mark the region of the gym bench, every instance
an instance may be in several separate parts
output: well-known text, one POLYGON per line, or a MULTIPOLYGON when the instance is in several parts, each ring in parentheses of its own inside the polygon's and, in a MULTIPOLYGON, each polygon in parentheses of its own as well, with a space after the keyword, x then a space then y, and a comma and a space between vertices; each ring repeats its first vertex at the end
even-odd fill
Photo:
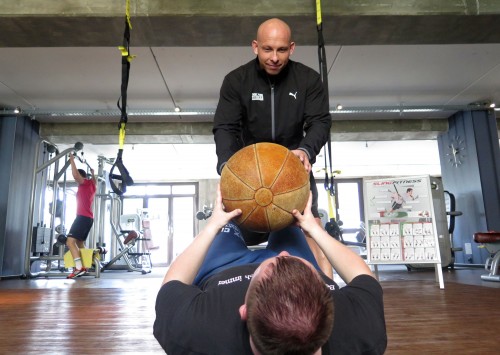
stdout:
POLYGON ((119 247, 119 253, 112 259, 102 267, 101 272, 111 268, 114 263, 123 258, 129 271, 136 271, 145 274, 152 271, 143 269, 137 266, 137 262, 135 266, 130 259, 130 257, 138 253, 131 253, 131 249, 136 245, 136 241, 141 240, 139 237, 139 232, 132 230, 123 230, 117 239, 119 247))
POLYGON ((490 254, 490 257, 486 260, 485 265, 485 269, 490 272, 487 274, 481 275, 481 279, 487 281, 495 281, 500 282, 500 269, 499 271, 500 263, 500 232, 479 232, 474 234, 474 241, 480 244, 486 248, 490 254))

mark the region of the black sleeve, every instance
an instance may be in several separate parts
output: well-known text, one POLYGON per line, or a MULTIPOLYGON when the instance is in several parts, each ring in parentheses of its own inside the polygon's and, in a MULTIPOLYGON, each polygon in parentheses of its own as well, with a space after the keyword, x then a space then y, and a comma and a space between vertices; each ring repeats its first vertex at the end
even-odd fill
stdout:
POLYGON ((317 155, 328 140, 330 134, 331 122, 331 116, 329 112, 329 100, 320 77, 316 72, 310 69, 308 73, 308 83, 306 104, 305 111, 305 123, 304 127, 305 135, 301 142, 299 147, 305 149, 309 152, 311 163, 314 163, 317 155))
POLYGON ((248 281, 232 283, 222 288, 215 286, 219 283, 217 279, 212 285, 201 289, 196 286, 183 284, 179 281, 171 281, 162 286, 158 294, 156 302, 156 317, 153 329, 153 334, 167 354, 188 355, 202 354, 215 355, 251 354, 249 342, 249 336, 245 325, 240 319, 239 308, 243 303, 248 281))
POLYGON ((182 324, 185 324, 185 319, 186 315, 185 311, 194 298, 202 292, 198 287, 191 285, 186 285, 179 281, 170 281, 162 286, 157 296, 155 308, 156 316, 153 328, 153 332, 155 337, 164 350, 171 352, 178 347, 176 340, 178 339, 179 333, 183 332, 182 324))
POLYGON ((379 306, 383 306, 383 291, 381 286, 379 282, 373 277, 368 275, 363 274, 355 277, 348 285, 348 286, 353 288, 362 289, 366 292, 370 294, 373 299, 379 306))
POLYGON ((216 148, 216 153, 218 158, 217 167, 217 171, 220 175, 223 166, 235 152, 242 148, 241 135, 242 106, 237 86, 238 85, 236 75, 230 73, 225 77, 220 90, 220 95, 214 118, 213 131, 216 148))
POLYGON ((328 342, 329 353, 334 354, 355 354, 378 355, 384 354, 387 346, 387 338, 385 322, 382 287, 376 279, 368 275, 360 275, 355 278, 346 286, 337 291, 333 291, 335 308, 334 327, 329 341, 328 342))

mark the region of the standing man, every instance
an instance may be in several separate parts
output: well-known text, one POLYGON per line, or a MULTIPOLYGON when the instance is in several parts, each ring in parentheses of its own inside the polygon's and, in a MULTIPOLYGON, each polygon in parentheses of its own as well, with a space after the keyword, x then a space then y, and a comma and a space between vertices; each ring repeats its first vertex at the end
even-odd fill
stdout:
POLYGON ((87 179, 87 173, 82 169, 77 169, 74 160, 74 155, 70 153, 70 159, 72 174, 78 185, 76 198, 77 204, 77 215, 71 227, 68 235, 66 244, 70 251, 75 263, 74 271, 66 278, 71 279, 81 276, 87 272, 87 270, 82 263, 80 249, 84 248, 84 244, 93 225, 93 214, 92 205, 96 191, 96 178, 94 174, 94 170, 90 168, 91 174, 91 178, 87 179))
MULTIPOLYGON (((271 142, 285 146, 300 159, 310 176, 310 184, 313 195, 312 212, 319 224, 320 220, 318 209, 318 193, 313 175, 311 171, 317 155, 327 141, 331 126, 331 117, 329 113, 329 101, 320 76, 316 71, 302 64, 289 59, 295 48, 290 27, 280 19, 273 18, 264 22, 259 26, 256 39, 252 41, 252 47, 257 58, 230 72, 224 79, 220 92, 220 99, 215 113, 213 131, 218 159, 217 170, 220 175, 223 167, 232 155, 243 147, 260 142, 271 142)), ((245 233, 245 239, 248 245, 258 244, 266 240, 267 235, 260 233, 245 233)))

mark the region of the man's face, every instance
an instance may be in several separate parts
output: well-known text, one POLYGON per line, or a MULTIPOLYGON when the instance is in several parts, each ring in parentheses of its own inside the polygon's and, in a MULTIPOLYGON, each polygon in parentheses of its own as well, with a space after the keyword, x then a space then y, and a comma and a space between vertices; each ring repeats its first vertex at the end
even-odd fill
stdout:
POLYGON ((294 42, 290 42, 289 36, 288 36, 282 31, 275 30, 264 33, 257 38, 259 39, 252 41, 252 47, 259 60, 260 67, 265 70, 268 75, 275 75, 279 74, 289 61, 289 57, 293 53, 295 46, 294 42))

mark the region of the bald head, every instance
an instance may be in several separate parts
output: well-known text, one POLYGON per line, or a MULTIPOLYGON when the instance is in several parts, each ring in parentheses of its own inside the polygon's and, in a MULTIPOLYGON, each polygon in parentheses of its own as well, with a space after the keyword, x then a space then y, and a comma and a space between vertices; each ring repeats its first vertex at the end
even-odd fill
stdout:
POLYGON ((259 60, 260 67, 265 70, 268 75, 278 75, 287 64, 290 56, 293 52, 295 47, 295 43, 291 41, 291 28, 283 21, 275 17, 264 22, 259 26, 256 39, 252 41, 252 47, 259 60))
POLYGON ((287 23, 277 18, 273 18, 268 20, 267 20, 260 25, 257 32, 257 41, 270 37, 270 36, 283 38, 286 42, 291 42, 291 30, 287 23))

